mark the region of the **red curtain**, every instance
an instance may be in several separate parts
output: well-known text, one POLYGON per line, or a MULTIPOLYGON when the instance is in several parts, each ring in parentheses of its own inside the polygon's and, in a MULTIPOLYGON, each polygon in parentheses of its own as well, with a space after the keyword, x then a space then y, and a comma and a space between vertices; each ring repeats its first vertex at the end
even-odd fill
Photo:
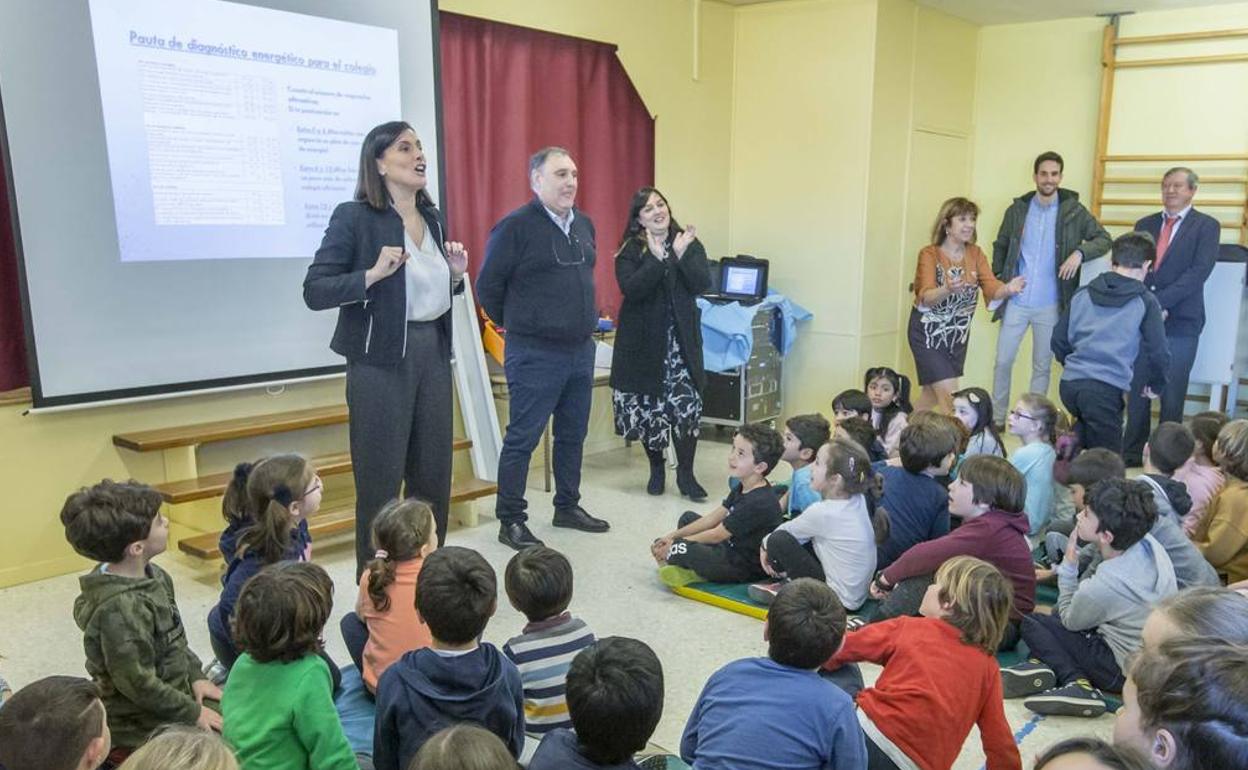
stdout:
POLYGON ((21 307, 16 251, 11 222, 7 185, 1 181, 6 178, 7 170, 4 166, 4 157, 0 153, 0 391, 12 390, 29 384, 24 343, 24 329, 21 307))
POLYGON ((530 199, 527 166, 529 156, 542 146, 555 145, 567 148, 580 170, 577 206, 593 219, 597 234, 596 294, 599 308, 616 318, 620 300, 612 258, 622 232, 631 196, 641 186, 654 184, 654 122, 618 59, 613 45, 444 12, 440 14, 441 75, 445 149, 443 167, 451 236, 468 246, 472 276, 481 265, 490 228, 505 214, 530 199))

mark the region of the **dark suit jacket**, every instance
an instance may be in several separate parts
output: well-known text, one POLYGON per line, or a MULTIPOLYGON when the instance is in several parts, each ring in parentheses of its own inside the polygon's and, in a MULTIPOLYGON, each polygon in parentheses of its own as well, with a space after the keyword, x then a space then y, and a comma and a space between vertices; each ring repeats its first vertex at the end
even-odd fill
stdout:
MULTIPOLYGON (((1214 218, 1192 207, 1166 251, 1159 270, 1150 270, 1144 281, 1167 314, 1165 325, 1168 337, 1198 337, 1205 323, 1203 288, 1216 263, 1221 227, 1214 218)), ((1134 230, 1150 233, 1155 239, 1159 236, 1162 225, 1162 215, 1159 211, 1138 221, 1134 230)))

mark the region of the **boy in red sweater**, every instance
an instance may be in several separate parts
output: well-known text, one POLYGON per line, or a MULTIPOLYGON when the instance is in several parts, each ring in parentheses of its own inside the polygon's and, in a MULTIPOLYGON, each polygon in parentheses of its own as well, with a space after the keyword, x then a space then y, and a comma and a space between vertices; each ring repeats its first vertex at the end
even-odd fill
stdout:
POLYGON ((935 581, 925 592, 920 608, 921 618, 900 617, 867 626, 846 636, 842 647, 824 666, 829 669, 864 660, 884 666, 875 686, 862 690, 856 698, 859 722, 865 734, 870 768, 918 767, 924 770, 948 770, 955 762, 972 725, 978 725, 989 770, 1021 770, 1021 759, 1004 712, 1000 677, 994 655, 1006 627, 1012 605, 1012 587, 999 570, 987 562, 968 556, 958 556, 944 563, 936 572, 935 581))
POLYGON ((1028 520, 1023 511, 1026 494, 1025 480, 1021 473, 1005 459, 991 455, 978 455, 967 458, 959 469, 957 479, 949 487, 949 514, 964 520, 961 526, 942 537, 913 546, 881 573, 871 587, 871 596, 882 601, 875 614, 875 620, 919 614, 921 603, 938 567, 952 557, 966 555, 985 560, 1001 571, 1013 585, 1013 609, 1001 643, 1002 649, 1014 648, 1019 638, 1019 627, 1023 616, 1035 607, 1035 572, 1027 540, 1028 520))

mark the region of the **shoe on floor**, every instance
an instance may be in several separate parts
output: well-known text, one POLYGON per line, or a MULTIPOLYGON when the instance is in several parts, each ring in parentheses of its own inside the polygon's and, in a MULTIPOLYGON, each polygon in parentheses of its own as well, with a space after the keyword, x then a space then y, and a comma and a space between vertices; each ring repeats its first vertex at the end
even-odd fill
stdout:
POLYGON ((517 522, 513 523, 501 523, 498 538, 500 542, 517 551, 531 547, 544 545, 544 543, 533 534, 524 522, 517 522))
POLYGON ((769 606, 774 602, 776 596, 780 590, 788 581, 786 580, 780 580, 771 582, 763 582, 749 585, 747 589, 747 593, 750 599, 757 603, 769 606))
POLYGON ((1085 680, 1081 679, 1066 685, 1049 689, 1042 693, 1026 698, 1023 703, 1025 707, 1037 714, 1091 718, 1099 717, 1107 711, 1108 707, 1101 692, 1093 687, 1085 680))
POLYGON ((682 587, 692 583, 701 581, 701 577, 695 572, 691 570, 673 565, 666 565, 659 568, 658 574, 661 581, 666 585, 672 588, 682 587))
POLYGON ((1005 668, 1001 669, 1002 686, 1004 698, 1008 699, 1024 697, 1044 692, 1053 688, 1057 685, 1055 673, 1052 669, 1037 659, 1031 658, 1024 662, 1005 668))
POLYGON ((215 685, 219 687, 224 685, 228 677, 228 669, 218 660, 214 658, 211 662, 204 667, 203 672, 207 679, 215 685))
POLYGON ((862 628, 869 624, 868 619, 861 615, 849 617, 846 623, 846 631, 852 631, 857 630, 862 628))
POLYGON ((601 533, 610 530, 610 525, 607 521, 593 517, 578 505, 567 508, 557 508, 554 513, 553 526, 557 527, 574 529, 592 533, 601 533))
POLYGON ((691 470, 677 469, 677 485, 681 495, 686 497, 695 502, 700 502, 706 500, 708 493, 697 481, 691 470))

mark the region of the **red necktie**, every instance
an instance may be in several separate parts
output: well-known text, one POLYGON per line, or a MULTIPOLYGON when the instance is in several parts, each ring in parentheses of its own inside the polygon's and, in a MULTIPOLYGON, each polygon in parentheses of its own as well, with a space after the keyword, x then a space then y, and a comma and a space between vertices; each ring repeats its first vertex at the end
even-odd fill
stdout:
POLYGON ((1163 213, 1164 222, 1156 246, 1156 258, 1152 269, 1154 272, 1158 271, 1164 258, 1164 255, 1168 248, 1174 228, 1179 219, 1178 215, 1172 216, 1163 213))

